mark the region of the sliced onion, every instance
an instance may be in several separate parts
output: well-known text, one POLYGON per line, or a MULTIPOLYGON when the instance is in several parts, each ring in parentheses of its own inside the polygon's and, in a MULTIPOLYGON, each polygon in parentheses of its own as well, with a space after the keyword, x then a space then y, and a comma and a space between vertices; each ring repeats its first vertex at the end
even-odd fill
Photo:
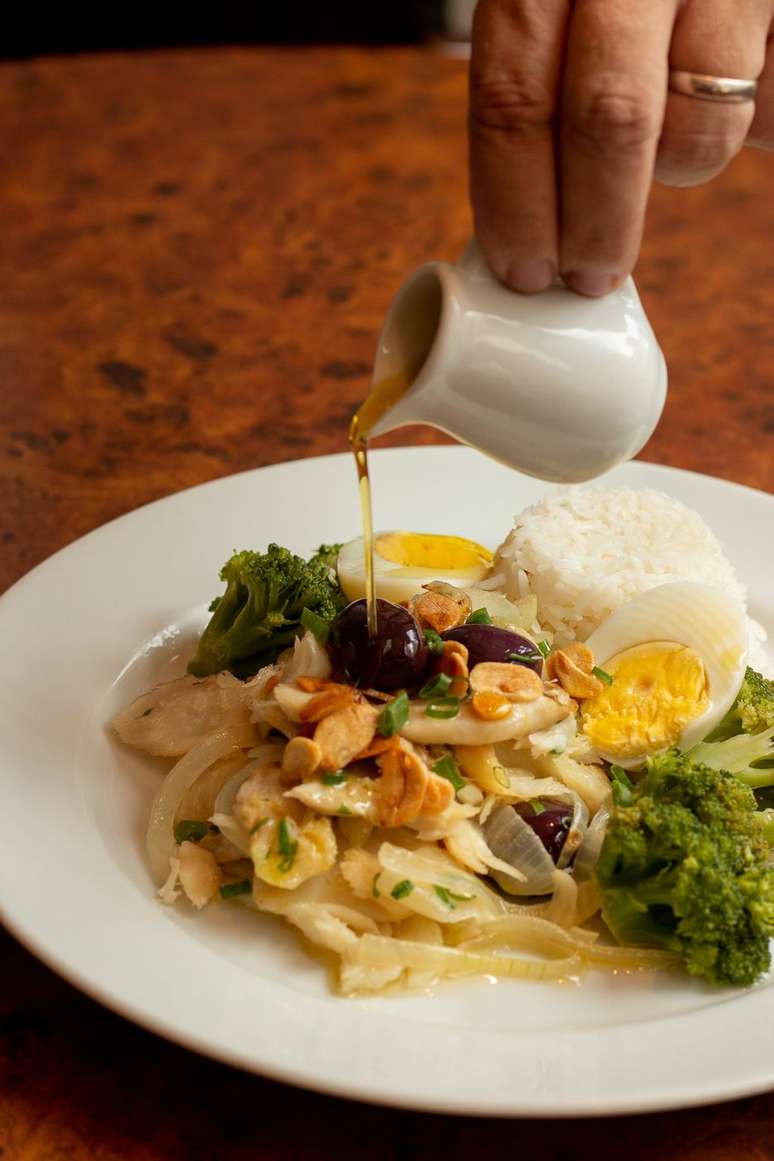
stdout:
POLYGON ((578 950, 583 960, 596 966, 612 970, 634 971, 647 970, 672 970, 680 967, 680 957, 674 953, 665 950, 645 947, 612 946, 596 943, 577 942, 578 950))
POLYGON ((469 949, 496 946, 514 947, 533 954, 560 956, 572 953, 576 950, 576 942, 570 934, 556 924, 543 918, 519 914, 512 914, 494 919, 483 925, 481 933, 460 946, 469 949))
POLYGON ((245 760, 242 751, 227 755, 207 768, 190 786, 179 802, 175 817, 175 822, 185 819, 205 820, 214 812, 216 800, 222 789, 238 773, 245 769, 245 760))
POLYGON ((565 754, 548 755, 535 761, 536 767, 540 774, 558 779, 571 790, 580 795, 587 805, 589 812, 593 815, 605 804, 609 802, 611 795, 609 780, 601 768, 594 765, 583 764, 565 754))
POLYGON ((488 846, 481 827, 476 823, 469 820, 462 820, 447 833, 443 840, 447 849, 454 859, 477 874, 487 875, 491 869, 500 871, 511 876, 519 878, 521 874, 495 855, 488 846))
MULTIPOLYGON (((433 946, 444 946, 443 930, 440 924, 419 915, 411 915, 396 926, 395 937, 402 940, 433 946)), ((428 989, 435 983, 438 977, 436 972, 429 970, 407 969, 406 983, 409 988, 416 989, 428 989)))
POLYGON ((587 829, 589 815, 587 806, 581 797, 573 791, 568 789, 557 801, 571 801, 573 808, 573 815, 568 833, 557 860, 557 866, 560 870, 567 867, 573 859, 581 845, 587 829))
POLYGON ((548 755, 562 754, 572 742, 575 737, 577 729, 576 718, 571 715, 544 730, 529 735, 528 740, 532 757, 536 759, 548 755))
POLYGON ((520 873, 520 877, 497 870, 492 871, 493 877, 507 893, 518 895, 546 895, 553 891, 554 862, 537 834, 517 813, 510 805, 499 803, 490 812, 483 826, 484 837, 491 851, 514 870, 520 873))
POLYGON ((227 839, 242 855, 249 857, 249 836, 232 814, 214 812, 208 820, 219 828, 223 837, 227 839))
POLYGON ((146 847, 153 877, 160 885, 167 878, 170 858, 175 852, 174 821, 178 806, 189 787, 208 767, 233 752, 251 745, 254 740, 254 732, 251 726, 231 726, 214 732, 198 743, 174 765, 160 786, 152 804, 146 836, 146 847))
POLYGON ((487 974, 540 980, 566 978, 577 971, 581 962, 571 945, 569 954, 554 960, 529 960, 510 955, 448 947, 433 946, 385 937, 365 934, 358 942, 356 947, 344 957, 344 962, 378 969, 397 968, 429 971, 440 976, 479 975, 487 974))
POLYGON ((326 649, 311 632, 307 631, 303 636, 296 638, 292 653, 282 667, 282 681, 286 683, 292 682, 301 676, 307 676, 325 680, 330 677, 332 670, 331 663, 326 649))
POLYGON ((610 814, 608 807, 602 807, 597 812, 589 825, 577 851, 573 865, 575 875, 580 879, 588 879, 592 874, 597 864, 606 833, 610 814))
POLYGON ((590 878, 578 883, 578 893, 575 923, 579 925, 584 923, 599 911, 601 906, 601 895, 595 878, 590 878))
POLYGON ((551 899, 543 913, 543 918, 565 929, 571 928, 576 921, 578 894, 578 886, 574 878, 564 870, 555 870, 553 876, 554 891, 551 899))

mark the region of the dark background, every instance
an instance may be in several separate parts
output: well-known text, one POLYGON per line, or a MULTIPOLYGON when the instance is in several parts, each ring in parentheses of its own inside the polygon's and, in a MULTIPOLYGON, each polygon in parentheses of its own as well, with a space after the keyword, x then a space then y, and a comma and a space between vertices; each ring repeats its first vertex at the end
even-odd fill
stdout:
POLYGON ((135 3, 124 6, 60 6, 47 10, 32 5, 15 7, 13 24, 7 21, 0 45, 0 58, 22 58, 45 54, 63 54, 105 50, 128 50, 180 45, 274 43, 414 43, 443 33, 442 0, 361 0, 355 3, 302 0, 281 4, 264 0, 223 0, 215 4, 192 5, 135 3))

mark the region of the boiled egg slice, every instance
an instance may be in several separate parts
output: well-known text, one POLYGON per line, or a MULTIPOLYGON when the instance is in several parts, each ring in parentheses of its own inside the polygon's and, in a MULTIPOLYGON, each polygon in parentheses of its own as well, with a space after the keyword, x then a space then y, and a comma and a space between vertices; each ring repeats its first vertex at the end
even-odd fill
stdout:
MULTIPOLYGON (((490 571, 493 555, 489 550, 470 540, 458 536, 404 531, 390 531, 377 534, 374 541, 374 568, 376 595, 396 603, 409 599, 422 590, 422 585, 435 581, 443 581, 463 587, 476 585, 490 571)), ((337 561, 338 578, 345 595, 350 601, 365 596, 365 567, 363 538, 359 537, 342 546, 337 561)))
POLYGON ((722 590, 694 582, 675 582, 653 588, 626 603, 608 617, 587 640, 598 666, 613 678, 596 696, 583 702, 580 726, 602 758, 625 768, 637 768, 649 757, 675 744, 685 751, 703 739, 721 720, 734 701, 744 676, 747 654, 747 621, 743 605, 722 590))

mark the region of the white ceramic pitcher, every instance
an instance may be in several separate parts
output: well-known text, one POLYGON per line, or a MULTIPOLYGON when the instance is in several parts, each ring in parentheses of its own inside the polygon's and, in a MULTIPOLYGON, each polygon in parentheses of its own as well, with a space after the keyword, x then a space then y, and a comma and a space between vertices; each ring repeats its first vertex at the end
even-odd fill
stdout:
POLYGON ((370 431, 374 436, 414 422, 432 425, 516 469, 544 479, 568 483, 591 479, 637 454, 652 433, 664 406, 667 379, 665 362, 631 279, 602 299, 582 298, 559 284, 531 297, 509 292, 491 272, 474 240, 458 264, 432 262, 415 271, 394 297, 380 336, 374 370, 374 384, 407 368, 420 366, 409 389, 370 431))

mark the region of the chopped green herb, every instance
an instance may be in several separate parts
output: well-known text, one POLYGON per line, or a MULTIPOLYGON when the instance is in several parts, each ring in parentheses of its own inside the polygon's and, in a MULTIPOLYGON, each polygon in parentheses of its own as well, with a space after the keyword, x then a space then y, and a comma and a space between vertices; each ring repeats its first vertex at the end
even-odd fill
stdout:
POLYGON ((343 804, 338 808, 337 814, 341 816, 351 816, 353 812, 349 807, 343 804))
POLYGON ((311 609, 305 608, 301 611, 300 620, 301 625, 310 630, 317 639, 323 644, 327 642, 330 631, 330 622, 321 617, 311 609))
POLYGON ((521 653, 513 652, 506 655, 506 660, 513 662, 525 664, 540 662, 543 660, 543 655, 538 652, 526 654, 527 653, 521 653))
POLYGON ((220 896, 224 899, 230 899, 245 894, 249 894, 252 888, 250 879, 245 879, 240 881, 228 884, 225 884, 220 887, 220 896))
POLYGON ((492 619, 486 608, 479 608, 471 613, 467 619, 467 624, 479 624, 492 625, 492 619))
POLYGON ((251 828, 249 833, 252 835, 256 833, 263 826, 268 822, 270 818, 266 817, 257 821, 251 828))
POLYGON ((444 641, 436 631, 429 628, 424 630, 424 636, 425 642, 429 651, 432 655, 439 656, 443 654, 444 650, 444 641))
POLYGON ((348 777, 346 770, 339 770, 334 772, 327 772, 322 775, 321 780, 323 785, 330 786, 335 786, 340 785, 346 781, 348 777))
POLYGON ((460 699, 452 696, 448 696, 435 699, 427 705, 425 712, 427 716, 439 719, 449 719, 457 716, 460 710, 460 699))
POLYGON ((546 808, 544 804, 538 799, 533 799, 529 802, 534 815, 539 815, 545 812, 546 808))
POLYGON ((409 879, 404 879, 397 883, 392 889, 390 893, 395 900, 399 900, 410 894, 414 890, 414 885, 409 879))
POLYGON ((464 788, 465 784, 464 779, 460 776, 458 767, 454 759, 451 754, 446 754, 434 764, 431 768, 434 773, 450 782, 456 792, 464 788))
POLYGON ((610 775, 613 781, 623 784, 628 789, 633 789, 633 783, 624 769, 618 765, 611 765, 610 770, 610 775))
POLYGON ((282 873, 286 873, 291 869, 296 857, 298 846, 298 842, 292 838, 293 833, 290 825, 287 819, 281 819, 278 830, 278 844, 280 856, 279 869, 282 873))
POLYGON ((630 805, 632 801, 634 786, 624 769, 617 765, 611 765, 610 770, 610 777, 612 782, 613 798, 616 805, 623 806, 630 805))
POLYGON ((220 833, 219 828, 213 824, 206 821, 198 820, 182 820, 175 825, 174 832, 174 838, 176 843, 181 843, 185 841, 199 842, 209 834, 216 834, 220 833))
POLYGON ((447 888, 433 883, 433 890, 442 902, 451 909, 455 909, 455 901, 469 901, 476 897, 472 894, 466 895, 456 894, 447 888))
POLYGON ((141 717, 145 718, 146 717, 150 715, 153 711, 153 707, 149 707, 142 713, 141 717))
POLYGON ((435 676, 422 686, 418 695, 420 699, 427 700, 446 694, 452 683, 452 678, 446 674, 440 673, 435 676))
POLYGON ((595 665, 592 670, 592 674, 605 684, 610 686, 613 682, 613 676, 603 669, 595 665))
POLYGON ((373 877, 372 888, 372 896, 377 899, 381 897, 381 892, 378 886, 378 880, 380 877, 381 872, 377 872, 373 877))
POLYGON ((396 734, 406 722, 409 714, 409 700, 406 691, 401 691, 393 700, 387 703, 381 711, 377 720, 377 732, 385 737, 390 737, 396 734))
POLYGON ((547 640, 544 639, 537 643, 537 648, 540 653, 544 659, 548 657, 551 651, 551 647, 547 640))

